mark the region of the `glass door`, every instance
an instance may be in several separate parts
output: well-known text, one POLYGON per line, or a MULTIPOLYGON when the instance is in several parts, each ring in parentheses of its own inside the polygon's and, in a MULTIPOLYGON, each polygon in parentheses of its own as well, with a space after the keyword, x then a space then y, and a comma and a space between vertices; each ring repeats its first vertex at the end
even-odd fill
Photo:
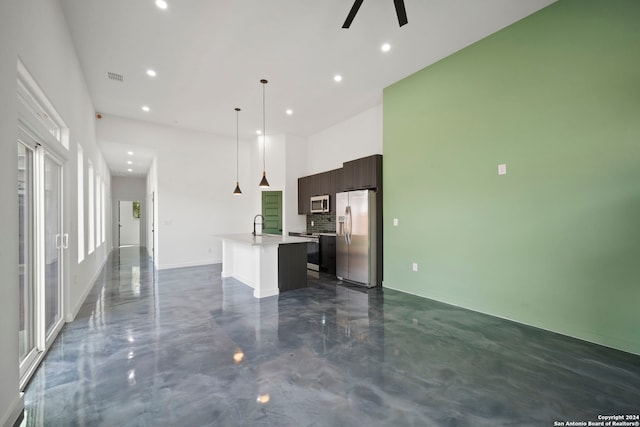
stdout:
POLYGON ((62 183, 62 165, 49 154, 45 152, 43 156, 43 202, 44 214, 43 223, 44 227, 43 256, 43 284, 44 288, 43 299, 45 334, 47 345, 52 338, 55 331, 62 322, 62 249, 68 245, 67 236, 62 234, 62 193, 61 189, 62 183))
POLYGON ((18 175, 19 239, 19 264, 18 268, 19 280, 19 359, 21 377, 28 370, 36 358, 38 351, 36 345, 36 302, 34 248, 34 167, 34 151, 18 141, 18 175))
POLYGON ((18 227, 19 251, 18 264, 19 304, 19 345, 20 383, 22 388, 64 324, 62 301, 63 297, 63 251, 68 245, 68 236, 62 233, 62 178, 63 170, 62 163, 38 143, 38 138, 19 126, 18 151, 18 187, 17 191, 19 215, 18 227))

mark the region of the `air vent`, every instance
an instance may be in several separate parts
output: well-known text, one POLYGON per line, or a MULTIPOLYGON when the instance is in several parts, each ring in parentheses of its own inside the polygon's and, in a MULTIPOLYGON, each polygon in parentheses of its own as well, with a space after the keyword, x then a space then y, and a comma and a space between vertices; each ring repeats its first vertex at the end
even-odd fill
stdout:
POLYGON ((123 75, 117 73, 109 72, 108 73, 108 78, 115 81, 122 82, 123 82, 123 75))

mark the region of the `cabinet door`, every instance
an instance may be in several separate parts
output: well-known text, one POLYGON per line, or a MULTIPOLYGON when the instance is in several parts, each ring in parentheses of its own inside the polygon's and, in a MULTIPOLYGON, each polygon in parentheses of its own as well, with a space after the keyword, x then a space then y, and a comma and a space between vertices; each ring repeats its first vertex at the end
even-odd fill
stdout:
POLYGON ((298 179, 298 214, 308 214, 310 209, 309 181, 308 177, 303 177, 298 179))
POLYGON ((361 163, 360 174, 361 172, 360 179, 361 188, 369 188, 374 189, 381 186, 382 157, 379 155, 374 155, 361 159, 360 158, 361 163))
POLYGON ((359 188, 359 180, 361 164, 358 160, 354 160, 343 163, 344 177, 344 184, 345 190, 354 190, 359 188))
POLYGON ((330 194, 331 190, 331 173, 329 172, 325 172, 317 175, 319 196, 320 195, 325 195, 330 194))
POLYGON ((334 193, 343 192, 347 189, 346 188, 344 180, 344 168, 340 168, 335 170, 335 182, 334 193))
POLYGON ((310 197, 319 195, 319 180, 318 175, 311 175, 306 178, 308 178, 308 182, 309 194, 310 197))
POLYGON ((333 170, 329 172, 329 191, 328 193, 330 197, 329 204, 329 213, 335 213, 335 200, 336 188, 337 174, 337 170, 333 170))
POLYGON ((381 184, 382 157, 380 154, 371 156, 344 163, 344 184, 346 190, 371 189, 378 188, 381 184))
POLYGON ((319 244, 320 250, 320 270, 328 273, 334 275, 336 274, 336 236, 320 236, 320 240, 319 244))

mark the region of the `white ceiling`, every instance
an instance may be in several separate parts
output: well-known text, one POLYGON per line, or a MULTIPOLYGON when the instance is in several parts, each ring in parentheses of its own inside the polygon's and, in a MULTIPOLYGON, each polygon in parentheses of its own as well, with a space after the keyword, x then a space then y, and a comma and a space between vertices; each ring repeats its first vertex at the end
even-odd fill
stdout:
MULTIPOLYGON (((383 88, 550 4, 556 0, 405 0, 408 24, 399 28, 392 0, 365 0, 349 30, 341 27, 354 1, 346 0, 168 0, 168 10, 157 9, 154 0, 60 0, 67 20, 95 107, 97 112, 235 137, 235 107, 241 107, 240 138, 251 138, 262 125, 262 78, 266 78, 266 134, 292 134, 305 137, 331 126, 381 102, 383 88), (108 71, 124 75, 123 83, 108 79, 108 71), (157 77, 151 78, 144 74, 149 67, 157 70, 157 77), (386 42, 393 47, 384 54, 379 47, 386 42), (334 82, 333 77, 337 72, 344 77, 341 83, 334 82), (142 112, 141 105, 149 105, 151 112, 142 112), (294 111, 293 116, 284 114, 288 107, 294 111)), ((99 141, 113 174, 126 174, 126 154, 116 141, 99 141)))

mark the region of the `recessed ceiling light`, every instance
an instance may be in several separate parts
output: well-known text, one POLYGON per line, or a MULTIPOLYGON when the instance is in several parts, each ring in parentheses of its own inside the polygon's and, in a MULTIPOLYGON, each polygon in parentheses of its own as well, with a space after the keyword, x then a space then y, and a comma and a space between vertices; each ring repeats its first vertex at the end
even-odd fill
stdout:
POLYGON ((128 151, 127 153, 128 155, 132 155, 135 153, 131 151, 128 151))
POLYGON ((259 135, 263 134, 262 133, 262 131, 260 130, 256 130, 256 134, 259 135))
POLYGON ((163 10, 167 9, 168 5, 166 1, 164 0, 156 0, 155 3, 157 7, 163 10))
POLYGON ((334 81, 339 82, 343 81, 342 80, 342 76, 338 74, 337 73, 334 77, 334 81))
POLYGON ((146 106, 142 106, 142 110, 146 112, 149 112, 150 110, 150 108, 149 107, 145 105, 146 106))
POLYGON ((390 51, 391 47, 392 46, 388 43, 384 43, 381 47, 381 49, 383 52, 387 52, 390 51))
POLYGON ((147 75, 151 77, 155 77, 157 75, 156 71, 152 69, 148 69, 146 72, 147 75))
POLYGON ((291 115, 293 114, 293 110, 289 109, 287 109, 286 112, 287 115, 291 115))
POLYGON ((134 171, 130 168, 126 170, 129 172, 130 172, 134 171))
POLYGON ((132 163, 132 161, 127 161, 127 164, 131 165, 132 163))

